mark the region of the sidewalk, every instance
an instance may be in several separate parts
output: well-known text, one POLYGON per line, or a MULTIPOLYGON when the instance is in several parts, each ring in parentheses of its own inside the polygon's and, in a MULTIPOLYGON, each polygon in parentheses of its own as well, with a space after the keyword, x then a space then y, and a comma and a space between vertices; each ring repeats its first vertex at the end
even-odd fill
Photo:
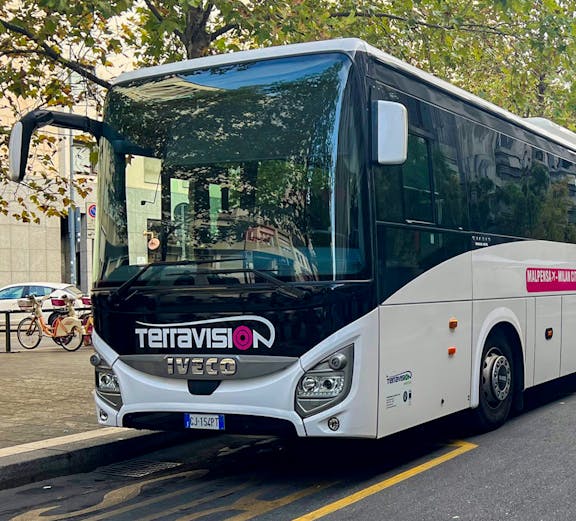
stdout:
POLYGON ((75 352, 68 352, 46 337, 35 350, 24 350, 13 335, 11 353, 6 353, 4 337, 0 337, 0 490, 64 474, 87 471, 96 467, 147 452, 166 445, 185 440, 182 434, 111 428, 102 428, 97 422, 92 393, 94 382, 94 372, 88 358, 94 351, 91 346, 84 346, 75 352))

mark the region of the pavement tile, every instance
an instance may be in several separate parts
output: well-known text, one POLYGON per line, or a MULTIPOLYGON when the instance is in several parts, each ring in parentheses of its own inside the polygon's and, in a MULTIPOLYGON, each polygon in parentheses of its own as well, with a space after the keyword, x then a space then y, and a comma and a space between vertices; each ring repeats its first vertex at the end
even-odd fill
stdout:
POLYGON ((49 338, 43 339, 35 350, 25 350, 19 344, 14 334, 11 340, 11 352, 7 353, 4 333, 0 332, 0 489, 13 487, 55 476, 92 470, 98 466, 111 463, 186 440, 185 434, 103 428, 97 422, 93 399, 94 373, 89 358, 94 351, 91 346, 84 346, 74 352, 69 352, 58 346, 49 338), (33 447, 25 444, 35 443, 33 447))

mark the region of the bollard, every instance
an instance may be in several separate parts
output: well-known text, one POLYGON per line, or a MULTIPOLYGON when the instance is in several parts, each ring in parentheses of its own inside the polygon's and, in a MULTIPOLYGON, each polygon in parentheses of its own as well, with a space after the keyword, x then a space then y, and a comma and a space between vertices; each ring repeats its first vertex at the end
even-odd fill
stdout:
POLYGON ((10 314, 9 310, 4 312, 5 318, 5 323, 6 345, 6 352, 9 353, 11 352, 11 331, 10 314))

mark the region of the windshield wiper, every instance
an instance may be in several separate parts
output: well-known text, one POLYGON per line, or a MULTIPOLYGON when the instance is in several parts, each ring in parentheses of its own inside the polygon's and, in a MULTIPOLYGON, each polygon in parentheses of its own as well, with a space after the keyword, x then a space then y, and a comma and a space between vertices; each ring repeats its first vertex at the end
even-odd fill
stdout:
POLYGON ((247 274, 251 274, 268 282, 280 293, 295 299, 300 299, 308 295, 309 291, 304 290, 294 286, 289 283, 278 278, 266 272, 256 269, 255 268, 243 268, 239 268, 218 270, 214 270, 207 272, 198 272, 197 275, 214 275, 247 274))
POLYGON ((109 301, 116 303, 123 298, 130 288, 140 279, 143 274, 151 268, 157 266, 164 265, 165 263, 154 262, 156 263, 150 263, 144 266, 137 271, 134 275, 124 282, 115 290, 110 293, 108 297, 109 301))
MULTIPOLYGON (((115 290, 110 293, 108 298, 111 302, 116 303, 125 298, 129 291, 134 285, 149 269, 157 267, 164 267, 208 264, 219 262, 237 261, 245 259, 241 258, 218 259, 202 260, 187 260, 171 262, 155 262, 147 264, 138 270, 134 275, 124 282, 115 290)), ((308 292, 279 279, 271 274, 252 268, 237 268, 239 269, 217 270, 212 270, 208 272, 197 272, 197 275, 204 275, 208 274, 221 275, 236 273, 250 273, 264 280, 274 286, 277 291, 286 296, 296 299, 300 299, 308 295, 308 292)))
POLYGON ((295 299, 300 299, 308 295, 308 292, 291 285, 287 282, 281 280, 268 273, 256 269, 248 268, 242 268, 239 272, 251 273, 271 283, 277 290, 280 293, 295 299))
POLYGON ((170 262, 155 262, 147 264, 138 270, 134 275, 124 282, 115 290, 110 293, 108 297, 109 301, 117 302, 125 297, 126 294, 138 280, 140 280, 143 274, 153 267, 164 267, 177 266, 194 265, 207 264, 217 262, 225 262, 230 261, 243 260, 243 258, 232 258, 228 259, 222 259, 214 260, 216 259, 204 260, 186 260, 170 262))

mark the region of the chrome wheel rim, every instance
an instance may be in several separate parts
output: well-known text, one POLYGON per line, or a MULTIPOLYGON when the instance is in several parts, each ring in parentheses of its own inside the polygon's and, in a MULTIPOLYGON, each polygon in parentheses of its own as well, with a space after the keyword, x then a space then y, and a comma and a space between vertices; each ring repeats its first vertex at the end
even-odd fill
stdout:
POLYGON ((512 385, 512 372, 509 360, 496 347, 489 350, 484 359, 482 371, 482 392, 487 402, 491 407, 496 408, 507 399, 510 394, 512 385))

